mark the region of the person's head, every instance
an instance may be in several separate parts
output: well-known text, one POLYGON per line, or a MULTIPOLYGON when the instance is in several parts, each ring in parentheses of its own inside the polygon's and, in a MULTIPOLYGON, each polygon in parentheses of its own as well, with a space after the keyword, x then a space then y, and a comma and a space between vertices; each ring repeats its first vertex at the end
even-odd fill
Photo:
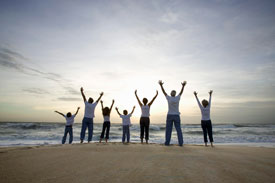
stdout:
POLYGON ((147 98, 143 98, 143 103, 145 106, 148 102, 148 99, 147 98))
POLYGON ((123 114, 126 115, 128 114, 128 111, 127 110, 123 110, 123 114))
POLYGON ((72 116, 71 112, 69 112, 65 115, 68 117, 71 117, 72 116))
POLYGON ((205 107, 209 106, 208 105, 208 101, 204 99, 203 101, 202 99, 202 105, 205 107))
POLYGON ((171 91, 171 96, 174 97, 176 96, 176 91, 174 90, 171 91))
POLYGON ((110 111, 109 107, 105 107, 103 110, 103 115, 105 116, 109 116, 110 115, 110 111))
POLYGON ((88 100, 88 103, 93 103, 94 99, 93 101, 93 98, 90 97, 88 100))

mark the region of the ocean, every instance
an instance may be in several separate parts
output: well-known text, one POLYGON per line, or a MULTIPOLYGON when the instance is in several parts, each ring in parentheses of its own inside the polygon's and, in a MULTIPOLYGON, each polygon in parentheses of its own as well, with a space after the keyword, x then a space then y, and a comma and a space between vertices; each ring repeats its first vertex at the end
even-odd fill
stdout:
MULTIPOLYGON (((51 144, 61 144, 61 140, 64 132, 64 123, 54 123, 22 122, 0 122, 0 146, 48 145, 51 144)), ((275 125, 249 124, 213 124, 213 130, 214 144, 245 145, 252 146, 275 147, 275 125)), ((198 124, 182 124, 183 135, 184 139, 184 144, 203 144, 203 136, 201 126, 198 124)), ((149 142, 154 143, 163 144, 165 137, 165 124, 150 124, 150 137, 149 142)), ((122 132, 122 128, 121 124, 112 123, 110 131, 110 142, 121 142, 122 132)), ((139 124, 133 124, 130 129, 131 136, 130 141, 133 142, 140 142, 139 134, 140 132, 139 124)), ((98 142, 99 140, 102 128, 102 123, 94 123, 94 129, 93 142, 98 142)), ((75 123, 73 128, 74 139, 73 143, 79 143, 81 124, 79 123, 75 123)), ((171 144, 177 144, 177 135, 174 127, 171 140, 171 144)), ((88 138, 86 133, 85 140, 88 138)), ((67 136, 67 144, 69 136, 67 136)))

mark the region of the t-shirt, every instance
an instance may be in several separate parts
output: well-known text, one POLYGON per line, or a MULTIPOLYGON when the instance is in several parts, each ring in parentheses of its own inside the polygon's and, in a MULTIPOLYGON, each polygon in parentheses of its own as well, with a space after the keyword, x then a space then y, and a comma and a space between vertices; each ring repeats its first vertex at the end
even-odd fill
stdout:
POLYGON ((104 122, 109 121, 110 121, 110 116, 103 116, 104 120, 104 122))
POLYGON ((88 101, 83 102, 85 103, 85 110, 84 117, 89 118, 93 118, 94 116, 94 111, 96 107, 97 103, 98 102, 90 103, 86 102, 88 101))
POLYGON ((209 104, 205 107, 203 107, 197 97, 196 98, 201 111, 202 116, 201 120, 210 120, 210 114, 211 100, 212 96, 210 94, 209 100, 209 104))
POLYGON ((180 115, 179 108, 179 103, 181 95, 175 96, 177 97, 172 97, 167 95, 166 98, 168 102, 168 114, 173 115, 180 115))
POLYGON ((141 106, 141 110, 142 112, 141 117, 149 117, 150 115, 150 106, 148 105, 143 105, 141 106))
POLYGON ((73 115, 70 117, 65 116, 66 122, 66 126, 68 126, 73 125, 74 121, 75 115, 73 115))
POLYGON ((120 116, 122 119, 122 124, 125 125, 131 125, 131 121, 130 120, 131 114, 127 114, 129 115, 120 115, 120 116))

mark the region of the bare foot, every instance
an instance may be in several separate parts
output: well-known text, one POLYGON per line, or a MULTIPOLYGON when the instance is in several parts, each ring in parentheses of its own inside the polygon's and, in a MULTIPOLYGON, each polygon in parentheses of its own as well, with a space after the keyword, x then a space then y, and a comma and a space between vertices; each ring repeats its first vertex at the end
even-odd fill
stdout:
POLYGON ((148 140, 146 140, 146 144, 148 144, 148 140))
POLYGON ((100 144, 102 140, 101 137, 99 142, 100 144))
POLYGON ((213 143, 211 141, 211 147, 214 147, 213 143))
POLYGON ((108 139, 105 139, 106 144, 108 141, 108 139))
POLYGON ((208 146, 206 142, 205 145, 206 148, 208 146))
POLYGON ((81 140, 80 143, 83 143, 83 140, 81 140))

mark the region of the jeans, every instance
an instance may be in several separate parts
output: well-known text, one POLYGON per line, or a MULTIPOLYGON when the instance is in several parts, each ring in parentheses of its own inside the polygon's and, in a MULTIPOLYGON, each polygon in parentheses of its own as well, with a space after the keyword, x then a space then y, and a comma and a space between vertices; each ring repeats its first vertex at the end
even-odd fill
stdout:
POLYGON ((173 122, 177 132, 178 140, 179 145, 182 146, 183 144, 183 138, 182 134, 181 125, 180 116, 178 115, 169 115, 168 113, 166 123, 166 130, 165 139, 166 137, 165 145, 169 145, 170 144, 171 134, 172 134, 173 122))
POLYGON ((103 126, 101 136, 100 138, 103 139, 104 137, 104 134, 107 127, 106 136, 105 138, 108 139, 109 139, 109 135, 110 125, 110 121, 105 121, 103 124, 103 126))
POLYGON ((82 126, 80 136, 80 140, 84 140, 87 127, 88 127, 88 141, 89 143, 92 139, 93 133, 93 118, 88 118, 84 117, 82 121, 82 126))
POLYGON ((126 135, 127 137, 127 142, 131 141, 130 140, 130 127, 129 129, 130 125, 123 125, 123 130, 122 141, 124 144, 126 135))
POLYGON ((140 120, 140 138, 143 139, 144 137, 144 129, 145 131, 145 139, 148 140, 149 138, 149 132, 150 118, 148 117, 141 117, 140 120))
POLYGON ((69 144, 71 144, 73 140, 73 131, 72 126, 66 126, 64 131, 64 135, 62 139, 62 144, 65 144, 67 136, 68 132, 69 134, 69 144))
POLYGON ((211 120, 201 120, 201 126, 203 130, 204 140, 205 143, 208 142, 207 135, 208 134, 210 142, 213 142, 212 127, 211 120))

